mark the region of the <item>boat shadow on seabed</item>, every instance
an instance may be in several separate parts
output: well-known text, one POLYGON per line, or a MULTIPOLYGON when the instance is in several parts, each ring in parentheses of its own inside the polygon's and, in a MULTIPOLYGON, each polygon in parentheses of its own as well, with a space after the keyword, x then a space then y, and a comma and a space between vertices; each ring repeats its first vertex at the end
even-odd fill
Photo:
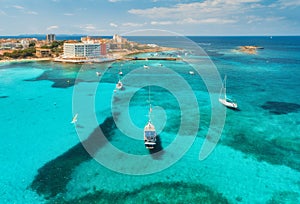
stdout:
POLYGON ((156 138, 156 144, 154 148, 153 149, 149 149, 149 153, 150 153, 153 159, 157 159, 157 160, 161 158, 161 157, 164 153, 163 148, 161 144, 161 140, 159 135, 157 135, 156 138))

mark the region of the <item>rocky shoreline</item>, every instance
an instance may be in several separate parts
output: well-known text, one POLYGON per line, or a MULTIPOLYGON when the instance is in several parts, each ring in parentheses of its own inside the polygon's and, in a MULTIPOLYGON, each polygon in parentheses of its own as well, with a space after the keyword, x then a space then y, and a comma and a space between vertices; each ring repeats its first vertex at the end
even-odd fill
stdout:
POLYGON ((247 45, 249 46, 240 46, 238 50, 240 52, 247 53, 245 54, 250 54, 254 55, 252 54, 257 54, 257 50, 260 49, 264 49, 263 47, 255 46, 251 46, 247 45))

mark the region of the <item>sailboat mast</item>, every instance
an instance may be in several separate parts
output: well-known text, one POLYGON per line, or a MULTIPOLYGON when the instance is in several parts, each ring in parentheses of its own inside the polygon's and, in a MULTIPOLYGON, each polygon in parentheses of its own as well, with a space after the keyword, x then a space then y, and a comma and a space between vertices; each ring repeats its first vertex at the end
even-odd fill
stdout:
POLYGON ((225 75, 224 80, 224 95, 225 101, 227 99, 226 92, 226 85, 227 75, 225 75))
POLYGON ((151 121, 151 116, 152 108, 151 104, 150 91, 150 87, 149 85, 148 93, 149 107, 149 111, 148 118, 149 116, 149 121, 151 121))

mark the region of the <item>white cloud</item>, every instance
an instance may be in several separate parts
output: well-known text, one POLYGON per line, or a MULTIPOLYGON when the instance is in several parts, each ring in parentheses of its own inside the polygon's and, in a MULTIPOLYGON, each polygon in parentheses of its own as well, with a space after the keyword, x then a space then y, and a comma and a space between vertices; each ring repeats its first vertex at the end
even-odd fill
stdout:
MULTIPOLYGON (((277 4, 279 7, 279 8, 283 9, 289 7, 295 7, 300 6, 300 1, 298 0, 279 0, 277 4)), ((276 7, 276 4, 275 5, 276 7)))
POLYGON ((31 11, 22 6, 18 5, 13 5, 12 7, 24 13, 25 14, 34 15, 38 15, 38 13, 34 11, 31 11))
POLYGON ((2 10, 0 10, 0 15, 6 15, 4 16, 8 15, 2 10))
POLYGON ((188 18, 183 20, 177 23, 180 24, 226 24, 238 22, 236 20, 230 19, 214 18, 198 19, 188 18))
POLYGON ((123 23, 122 26, 131 27, 139 27, 147 24, 145 23, 141 24, 143 23, 138 23, 126 22, 128 23, 123 23))
POLYGON ((175 21, 151 21, 151 25, 165 25, 180 24, 178 25, 187 24, 225 24, 234 23, 237 21, 235 20, 229 19, 211 18, 202 19, 184 18, 186 19, 175 21))
POLYGON ((122 1, 123 0, 108 0, 108 2, 114 3, 122 1))
POLYGON ((104 29, 100 29, 96 26, 98 25, 90 24, 82 24, 80 25, 75 25, 71 26, 77 31, 73 31, 74 34, 74 32, 77 33, 75 32, 79 33, 78 32, 87 34, 92 35, 100 35, 98 34, 108 31, 104 29))
POLYGON ((151 21, 151 25, 170 25, 175 23, 171 21, 151 21))
POLYGON ((110 23, 110 26, 113 27, 118 27, 118 25, 114 23, 110 23))
POLYGON ((19 5, 13 5, 12 7, 19 10, 24 10, 25 8, 19 5))
POLYGON ((47 29, 48 31, 52 30, 57 29, 60 27, 56 25, 52 25, 54 26, 49 26, 47 29))
POLYGON ((74 16, 74 14, 72 13, 65 13, 62 15, 67 16, 74 16))
POLYGON ((96 30, 96 27, 95 26, 91 24, 88 24, 83 28, 88 31, 96 30))
POLYGON ((87 32, 98 32, 101 30, 98 30, 96 26, 92 24, 88 24, 84 25, 80 25, 79 27, 82 31, 87 32))
POLYGON ((281 16, 277 17, 273 16, 267 17, 251 16, 248 16, 246 17, 247 21, 248 24, 260 22, 265 22, 280 21, 285 19, 286 18, 281 16))
POLYGON ((38 13, 34 11, 29 11, 25 13, 28 13, 26 14, 34 15, 38 15, 38 13))
POLYGON ((182 24, 186 23, 191 24, 201 24, 205 23, 218 24, 224 24, 233 23, 237 22, 239 18, 252 9, 263 7, 258 3, 262 0, 205 0, 201 2, 185 3, 176 4, 170 7, 156 7, 144 9, 132 9, 128 11, 131 14, 142 16, 151 19, 157 19, 157 21, 152 21, 151 25, 157 25, 182 24))

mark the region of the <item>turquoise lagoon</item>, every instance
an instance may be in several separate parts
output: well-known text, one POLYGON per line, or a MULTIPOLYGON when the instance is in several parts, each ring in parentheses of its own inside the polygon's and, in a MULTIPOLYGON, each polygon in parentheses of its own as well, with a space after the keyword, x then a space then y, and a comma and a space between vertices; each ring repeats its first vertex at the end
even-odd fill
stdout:
MULTIPOLYGON (((202 76, 187 74, 193 67, 183 61, 139 61, 117 62, 110 64, 94 64, 72 65, 49 62, 5 63, 0 64, 0 127, 1 143, 0 188, 1 202, 6 203, 300 203, 300 37, 189 37, 193 41, 204 49, 219 71, 221 79, 226 74, 228 78, 227 85, 228 94, 236 99, 239 105, 239 110, 235 111, 219 106, 219 110, 226 111, 226 117, 220 140, 212 153, 205 160, 199 160, 199 153, 210 128, 212 110, 210 94, 218 96, 217 92, 209 93, 202 76), (142 138, 142 128, 147 123, 149 86, 138 85, 139 81, 133 87, 125 77, 130 75, 146 81, 155 73, 160 84, 151 85, 150 92, 153 108, 152 119, 159 132, 159 149, 157 153, 150 152, 144 148, 142 138), (169 148, 176 140, 183 118, 189 122, 184 134, 192 134, 195 129, 195 139, 192 144, 182 156, 175 159, 173 163, 158 171, 145 174, 141 172, 147 172, 147 162, 160 164, 177 154, 169 148), (112 170, 115 165, 127 168, 127 161, 122 157, 109 161, 111 166, 99 163, 92 157, 105 158, 111 158, 109 152, 104 152, 105 148, 110 145, 131 155, 150 156, 147 160, 134 163, 133 168, 140 170, 140 175, 135 175, 112 170), (237 52, 235 47, 250 44, 265 47, 255 55, 249 55, 237 52), (192 103, 194 97, 199 107, 189 106, 181 116, 182 107, 177 98, 186 99, 192 103), (120 68, 123 72, 125 90, 114 92, 120 68), (177 77, 184 80, 194 93, 192 97, 179 83, 170 83, 177 77), (84 148, 86 144, 94 144, 92 156, 84 148), (77 112, 78 120, 76 125, 69 123, 77 112), (199 115, 199 125, 191 120, 199 115), (95 74, 96 70, 104 73, 100 78, 95 74), (150 65, 150 70, 144 70, 143 64, 150 65), (100 128, 106 139, 100 139, 100 128), (141 133, 141 138, 137 139, 136 133, 141 133)), ((168 42, 165 37, 135 37, 135 41, 154 43, 176 47, 176 39, 168 42)), ((208 56, 196 56, 189 51, 188 56, 193 59, 204 59, 208 56)), ((185 53, 166 53, 176 56, 185 53)), ((142 55, 151 57, 150 53, 142 55)))

